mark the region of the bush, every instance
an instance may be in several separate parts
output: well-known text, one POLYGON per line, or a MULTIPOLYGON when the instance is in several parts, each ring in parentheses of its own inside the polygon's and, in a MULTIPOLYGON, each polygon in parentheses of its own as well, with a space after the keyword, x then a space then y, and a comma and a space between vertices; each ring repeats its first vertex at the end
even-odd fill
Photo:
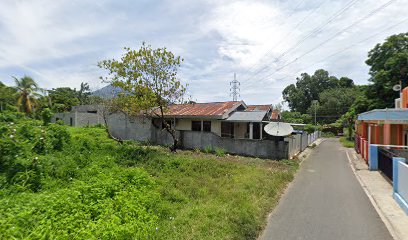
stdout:
POLYGON ((351 141, 346 138, 348 137, 342 137, 341 136, 340 141, 344 147, 349 148, 354 148, 354 143, 355 145, 354 141, 351 141))
POLYGON ((221 148, 216 148, 215 151, 216 156, 221 157, 225 156, 225 150, 221 148))
POLYGON ((43 121, 43 125, 47 126, 51 121, 52 115, 53 117, 53 112, 48 108, 46 108, 42 110, 41 116, 43 121))
POLYGON ((322 137, 329 138, 335 137, 335 134, 331 132, 323 132, 322 135, 322 137))
POLYGON ((205 153, 212 153, 213 151, 211 146, 206 146, 203 151, 205 153))

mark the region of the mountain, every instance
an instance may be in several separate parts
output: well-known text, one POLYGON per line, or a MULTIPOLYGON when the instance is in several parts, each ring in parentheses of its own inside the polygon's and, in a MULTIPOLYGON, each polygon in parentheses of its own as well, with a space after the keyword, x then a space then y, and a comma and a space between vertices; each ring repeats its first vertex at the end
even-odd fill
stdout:
POLYGON ((93 96, 98 96, 104 98, 110 98, 115 97, 122 91, 121 88, 112 86, 113 85, 108 85, 104 87, 93 92, 92 93, 93 96))

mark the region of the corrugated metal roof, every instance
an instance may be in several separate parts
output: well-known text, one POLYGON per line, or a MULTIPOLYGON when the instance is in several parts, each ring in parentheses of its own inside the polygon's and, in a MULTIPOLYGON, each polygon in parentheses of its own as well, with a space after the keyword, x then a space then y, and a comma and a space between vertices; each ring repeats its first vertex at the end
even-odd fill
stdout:
POLYGON ((272 107, 271 105, 248 105, 246 110, 244 111, 267 111, 273 108, 272 107))
POLYGON ((385 123, 396 124, 408 123, 408 109, 376 109, 370 111, 359 114, 357 120, 364 121, 380 121, 385 123))
POLYGON ((267 112, 268 111, 252 111, 248 112, 246 111, 244 112, 234 112, 231 116, 226 119, 226 121, 247 122, 261 122, 264 118, 267 112))
POLYGON ((235 101, 230 101, 228 102, 222 102, 202 103, 182 104, 178 104, 169 106, 168 110, 165 114, 166 116, 183 117, 193 116, 202 117, 218 117, 244 103, 235 101))

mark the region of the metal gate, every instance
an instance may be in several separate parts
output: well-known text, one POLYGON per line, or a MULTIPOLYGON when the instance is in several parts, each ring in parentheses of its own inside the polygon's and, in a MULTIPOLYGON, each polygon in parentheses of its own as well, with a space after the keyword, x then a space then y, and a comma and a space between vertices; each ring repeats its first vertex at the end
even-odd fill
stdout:
POLYGON ((383 147, 379 147, 378 150, 378 169, 382 172, 388 177, 390 181, 393 181, 393 157, 397 156, 394 153, 383 147))

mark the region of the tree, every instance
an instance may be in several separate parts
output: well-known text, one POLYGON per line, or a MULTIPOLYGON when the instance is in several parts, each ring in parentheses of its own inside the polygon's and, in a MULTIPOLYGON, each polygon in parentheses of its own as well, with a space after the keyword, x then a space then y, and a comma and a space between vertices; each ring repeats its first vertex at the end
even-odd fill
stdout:
POLYGON ((165 48, 152 49, 152 47, 143 43, 139 50, 133 50, 129 48, 125 48, 125 52, 120 60, 105 60, 98 63, 99 67, 108 70, 108 77, 102 77, 102 80, 122 89, 115 101, 116 106, 129 116, 146 115, 160 119, 164 128, 173 138, 173 145, 170 149, 173 151, 177 150, 178 140, 175 131, 165 119, 165 114, 170 104, 182 103, 187 88, 180 82, 177 75, 177 71, 182 61, 180 57, 176 56, 165 48))
MULTIPOLYGON (((339 118, 348 111, 354 102, 358 94, 357 89, 348 87, 350 88, 334 88, 328 89, 319 94, 319 106, 317 109, 317 114, 321 120, 321 122, 329 123, 333 122, 339 118)), ((312 105, 308 111, 310 114, 314 114, 314 109, 312 105)))
POLYGON ((393 107, 395 99, 399 97, 399 93, 392 89, 394 85, 402 83, 402 87, 406 87, 408 84, 408 33, 400 33, 402 34, 393 35, 387 38, 385 42, 381 44, 377 44, 368 54, 368 58, 365 63, 371 67, 369 71, 370 77, 369 81, 373 83, 368 88, 366 97, 372 101, 372 108, 380 108, 393 107))
POLYGON ((296 84, 292 84, 286 87, 282 92, 284 100, 288 103, 289 108, 293 111, 304 113, 306 113, 310 106, 313 100, 319 100, 319 94, 325 90, 338 87, 344 85, 354 85, 353 80, 346 78, 341 78, 341 81, 333 76, 329 76, 328 71, 322 69, 318 69, 312 76, 306 73, 302 73, 300 77, 297 78, 296 84))
POLYGON ((7 109, 15 105, 18 97, 17 92, 14 88, 4 85, 1 81, 0 84, 0 111, 7 109))
POLYGON ((282 111, 281 114, 282 119, 284 122, 301 124, 305 124, 312 123, 312 119, 311 115, 307 114, 302 114, 299 112, 282 111))
POLYGON ((88 83, 84 83, 82 82, 80 86, 80 90, 77 93, 77 98, 78 98, 81 105, 89 103, 88 102, 89 98, 91 94, 89 85, 88 83))
POLYGON ((16 85, 15 88, 18 92, 20 96, 19 97, 17 103, 17 105, 21 107, 26 114, 28 114, 32 112, 34 104, 35 104, 35 99, 41 96, 38 92, 42 90, 38 87, 38 85, 32 78, 28 76, 24 76, 23 78, 18 79, 15 77, 13 77, 16 85))
POLYGON ((72 107, 80 104, 80 100, 78 98, 78 94, 76 90, 68 87, 62 87, 60 88, 56 88, 48 91, 49 95, 49 97, 53 106, 53 110, 57 112, 66 111, 70 111, 72 107))

